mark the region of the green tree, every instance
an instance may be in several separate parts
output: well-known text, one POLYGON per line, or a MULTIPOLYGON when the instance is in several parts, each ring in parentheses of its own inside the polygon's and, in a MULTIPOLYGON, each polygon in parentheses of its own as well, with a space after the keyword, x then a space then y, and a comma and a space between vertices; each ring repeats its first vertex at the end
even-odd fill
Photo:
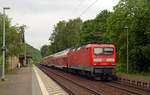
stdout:
POLYGON ((104 10, 102 11, 97 15, 95 19, 91 20, 88 20, 83 23, 82 31, 81 33, 82 39, 82 43, 93 42, 104 43, 108 43, 108 39, 106 34, 107 26, 107 20, 108 18, 111 14, 112 13, 106 10, 104 10))
POLYGON ((81 36, 82 20, 79 18, 71 20, 67 21, 69 22, 64 21, 60 21, 55 27, 54 25, 54 30, 51 36, 50 37, 51 45, 49 47, 49 51, 50 49, 51 53, 55 53, 59 51, 63 50, 67 48, 74 47, 80 45, 81 40, 81 36))
POLYGON ((119 4, 118 5, 114 7, 114 11, 112 15, 108 19, 107 36, 108 34, 109 41, 117 46, 117 54, 119 62, 123 67, 122 66, 122 71, 125 71, 126 65, 126 32, 124 28, 126 26, 130 27, 129 28, 129 68, 130 72, 132 72, 148 70, 150 59, 145 57, 148 56, 144 54, 145 51, 149 52, 147 49, 148 46, 149 48, 149 42, 148 38, 149 30, 148 30, 150 23, 150 18, 149 14, 150 14, 149 4, 147 0, 120 0, 119 4))
POLYGON ((47 56, 48 48, 50 47, 47 45, 43 45, 41 49, 40 49, 42 57, 43 57, 47 56))

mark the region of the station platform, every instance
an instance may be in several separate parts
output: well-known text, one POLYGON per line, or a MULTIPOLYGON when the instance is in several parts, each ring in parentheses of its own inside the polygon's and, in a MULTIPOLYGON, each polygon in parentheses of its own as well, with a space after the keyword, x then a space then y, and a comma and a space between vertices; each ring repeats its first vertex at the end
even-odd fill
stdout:
POLYGON ((39 69, 34 65, 31 66, 27 67, 25 67, 21 68, 17 73, 13 74, 6 75, 6 80, 5 82, 1 82, 0 85, 0 95, 68 95, 64 90, 51 79, 46 75, 39 69))

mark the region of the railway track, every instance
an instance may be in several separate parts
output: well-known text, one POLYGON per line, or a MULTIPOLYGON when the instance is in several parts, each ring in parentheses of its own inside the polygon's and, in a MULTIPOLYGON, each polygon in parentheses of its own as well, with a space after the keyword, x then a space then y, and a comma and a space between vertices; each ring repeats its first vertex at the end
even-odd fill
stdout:
POLYGON ((77 83, 70 79, 64 77, 50 70, 47 69, 49 68, 42 66, 38 66, 39 68, 51 78, 61 86, 65 89, 63 90, 66 90, 69 94, 70 95, 103 95, 93 90, 81 85, 78 83, 77 83), (64 82, 65 84, 66 85, 63 84, 64 82), (77 88, 78 91, 76 91, 77 88), (68 85, 70 86, 67 86, 68 85))
POLYGON ((43 71, 50 77, 54 80, 60 85, 71 95, 149 95, 150 92, 139 88, 138 89, 131 86, 132 85, 128 86, 115 81, 109 82, 94 81, 83 78, 79 76, 72 75, 61 71, 59 70, 52 69, 44 66, 39 66, 39 68, 43 71), (65 84, 61 84, 64 82, 65 82, 65 84), (66 86, 69 85, 71 86, 66 86))
MULTIPOLYGON (((139 95, 140 94, 140 95, 143 95, 145 93, 146 94, 150 93, 150 89, 147 88, 138 87, 139 86, 131 85, 132 84, 124 83, 124 82, 119 82, 119 81, 112 81, 111 84, 113 85, 114 83, 115 85, 124 86, 124 87, 129 87, 129 88, 132 88, 136 90, 133 90, 132 92, 135 93, 139 95), (143 92, 144 90, 145 92, 143 92), (138 91, 135 91, 138 90, 138 91), (139 91, 139 92, 138 92, 139 91)), ((131 90, 128 90, 129 92, 131 92, 131 90)), ((121 89, 123 89, 121 88, 121 89)), ((126 88, 125 89, 126 90, 126 88)))

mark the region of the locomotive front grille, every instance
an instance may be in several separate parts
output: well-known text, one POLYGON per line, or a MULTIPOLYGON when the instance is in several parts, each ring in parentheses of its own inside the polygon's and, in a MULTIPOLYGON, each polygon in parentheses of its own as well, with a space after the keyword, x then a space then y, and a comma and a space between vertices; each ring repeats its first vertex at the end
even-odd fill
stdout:
POLYGON ((112 73, 112 69, 114 68, 95 68, 94 71, 96 73, 112 73))

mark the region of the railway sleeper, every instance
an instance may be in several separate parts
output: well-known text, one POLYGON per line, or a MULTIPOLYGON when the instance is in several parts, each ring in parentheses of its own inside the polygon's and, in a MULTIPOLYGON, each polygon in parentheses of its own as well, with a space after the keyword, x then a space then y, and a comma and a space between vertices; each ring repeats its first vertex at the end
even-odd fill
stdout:
POLYGON ((147 82, 143 82, 142 84, 145 89, 147 86, 147 82))
POLYGON ((118 80, 121 82, 130 83, 128 84, 139 86, 139 87, 150 88, 150 83, 139 81, 126 79, 124 78, 118 77, 118 80))
POLYGON ((133 85, 135 85, 136 81, 135 83, 135 80, 132 80, 131 83, 133 85))

